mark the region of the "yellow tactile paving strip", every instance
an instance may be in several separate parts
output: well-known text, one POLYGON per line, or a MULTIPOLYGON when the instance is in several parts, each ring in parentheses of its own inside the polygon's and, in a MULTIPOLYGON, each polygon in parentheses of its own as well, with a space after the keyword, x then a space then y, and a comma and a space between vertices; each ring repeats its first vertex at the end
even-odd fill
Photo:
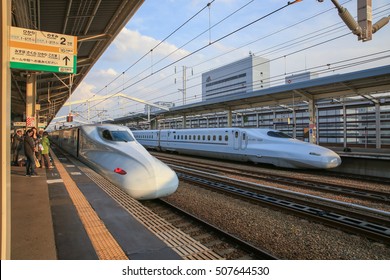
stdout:
POLYGON ((52 150, 51 155, 55 164, 56 168, 64 182, 65 186, 82 222, 94 248, 100 260, 128 260, 128 258, 106 227, 101 219, 100 219, 87 200, 78 188, 76 184, 69 175, 52 150))

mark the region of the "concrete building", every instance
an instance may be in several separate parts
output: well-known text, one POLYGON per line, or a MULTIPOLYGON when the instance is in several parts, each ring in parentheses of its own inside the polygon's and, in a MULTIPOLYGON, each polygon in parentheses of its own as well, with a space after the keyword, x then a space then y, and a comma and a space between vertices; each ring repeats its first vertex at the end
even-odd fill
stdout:
POLYGON ((249 57, 240 60, 215 69, 202 74, 202 100, 207 100, 227 95, 242 93, 246 93, 269 87, 270 67, 269 60, 264 58, 255 56, 251 54, 249 57))

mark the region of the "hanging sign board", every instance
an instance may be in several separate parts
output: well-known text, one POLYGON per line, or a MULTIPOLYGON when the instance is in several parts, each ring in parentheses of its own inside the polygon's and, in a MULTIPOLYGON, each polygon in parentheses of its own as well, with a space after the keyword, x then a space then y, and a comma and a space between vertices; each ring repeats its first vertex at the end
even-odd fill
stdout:
POLYGON ((66 35, 22 28, 11 26, 10 37, 10 67, 13 68, 37 71, 55 72, 62 73, 75 74, 77 70, 77 37, 66 35))

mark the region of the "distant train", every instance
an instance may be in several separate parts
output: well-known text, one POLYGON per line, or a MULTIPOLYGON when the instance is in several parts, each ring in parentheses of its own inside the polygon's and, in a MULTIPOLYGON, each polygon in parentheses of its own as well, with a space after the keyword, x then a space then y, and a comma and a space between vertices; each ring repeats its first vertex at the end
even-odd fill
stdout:
POLYGON ((137 130, 133 131, 135 138, 146 148, 192 155, 248 162, 269 164, 280 167, 302 169, 324 169, 335 168, 341 164, 341 159, 337 154, 329 149, 295 139, 280 131, 271 129, 262 129, 252 128, 248 129, 238 128, 208 128, 210 129, 152 130, 137 130))
POLYGON ((176 173, 165 164, 154 157, 141 145, 136 141, 131 131, 127 127, 107 124, 102 125, 87 125, 50 132, 51 138, 54 143, 98 172, 115 185, 121 188, 131 196, 136 199, 141 200, 153 199, 167 196, 175 192, 179 183, 176 173))

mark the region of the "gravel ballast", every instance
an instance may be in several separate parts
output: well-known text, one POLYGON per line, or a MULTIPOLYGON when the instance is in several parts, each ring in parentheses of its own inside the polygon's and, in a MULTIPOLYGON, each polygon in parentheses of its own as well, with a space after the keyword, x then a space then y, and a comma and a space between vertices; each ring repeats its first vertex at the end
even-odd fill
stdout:
POLYGON ((182 182, 176 193, 166 198, 166 200, 229 232, 249 242, 281 259, 293 260, 304 259, 310 260, 337 259, 354 260, 358 259, 377 260, 390 260, 390 248, 383 244, 376 242, 332 228, 281 212, 270 209, 230 197, 182 182))

